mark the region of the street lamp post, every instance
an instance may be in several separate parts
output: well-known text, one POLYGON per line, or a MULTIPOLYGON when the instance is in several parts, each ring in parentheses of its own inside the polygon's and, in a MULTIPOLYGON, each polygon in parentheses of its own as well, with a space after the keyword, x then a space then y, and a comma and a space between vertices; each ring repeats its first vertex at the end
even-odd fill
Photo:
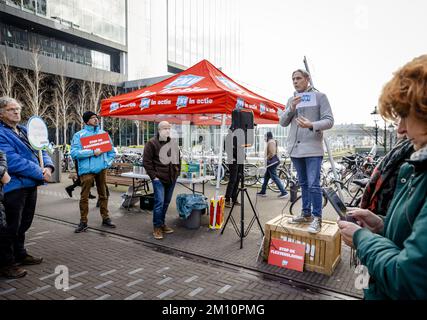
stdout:
POLYGON ((379 120, 378 117, 377 107, 376 105, 372 113, 370 114, 374 116, 375 128, 375 144, 378 145, 378 130, 379 132, 378 124, 377 124, 379 120))
POLYGON ((387 153, 387 124, 385 120, 384 123, 384 154, 387 153))
POLYGON ((389 141, 390 147, 390 151, 393 147, 393 141, 394 125, 392 124, 391 123, 388 127, 388 128, 390 132, 390 138, 389 136, 390 143, 389 141))

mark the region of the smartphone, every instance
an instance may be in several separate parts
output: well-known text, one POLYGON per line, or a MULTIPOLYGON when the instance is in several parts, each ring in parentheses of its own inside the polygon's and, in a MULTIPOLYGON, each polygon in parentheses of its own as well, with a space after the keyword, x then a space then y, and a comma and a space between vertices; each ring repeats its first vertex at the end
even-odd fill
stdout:
POLYGON ((353 217, 347 214, 347 208, 335 191, 335 190, 330 187, 323 189, 324 193, 341 220, 350 222, 355 223, 357 223, 357 220, 353 217))

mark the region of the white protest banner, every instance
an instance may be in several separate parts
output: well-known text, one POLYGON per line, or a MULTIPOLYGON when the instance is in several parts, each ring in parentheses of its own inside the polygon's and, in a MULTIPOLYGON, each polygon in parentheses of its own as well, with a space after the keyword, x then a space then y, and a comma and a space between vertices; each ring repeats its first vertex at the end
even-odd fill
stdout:
POLYGON ((42 150, 45 150, 49 146, 48 131, 46 124, 41 118, 37 116, 32 116, 29 120, 27 124, 27 131, 28 139, 30 143, 33 148, 39 151, 39 157, 40 165, 42 168, 44 167, 42 154, 42 150))

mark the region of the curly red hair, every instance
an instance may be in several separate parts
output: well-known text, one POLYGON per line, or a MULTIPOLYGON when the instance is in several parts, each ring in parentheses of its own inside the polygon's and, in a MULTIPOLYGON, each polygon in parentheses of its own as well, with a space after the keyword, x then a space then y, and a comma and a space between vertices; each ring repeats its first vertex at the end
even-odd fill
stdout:
POLYGON ((393 77, 384 87, 381 95, 379 99, 379 110, 383 118, 390 120, 396 120, 400 117, 407 117, 409 114, 412 107, 416 113, 423 121, 427 122, 427 55, 423 55, 414 59, 395 72, 393 77))

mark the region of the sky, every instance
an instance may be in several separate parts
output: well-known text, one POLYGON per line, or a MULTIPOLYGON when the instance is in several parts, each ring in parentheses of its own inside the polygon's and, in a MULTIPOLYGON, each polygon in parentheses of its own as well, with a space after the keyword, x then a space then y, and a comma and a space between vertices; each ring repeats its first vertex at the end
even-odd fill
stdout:
POLYGON ((382 88, 396 70, 415 57, 427 53, 427 20, 425 16, 427 9, 427 0, 380 0, 360 1, 338 0, 306 0, 302 1, 284 0, 239 0, 242 2, 241 21, 242 55, 240 72, 236 80, 243 85, 275 101, 285 103, 294 91, 291 79, 292 71, 303 67, 303 56, 307 57, 315 88, 327 94, 333 111, 336 124, 363 123, 370 126, 374 125, 374 120, 371 114, 377 104, 382 88))

